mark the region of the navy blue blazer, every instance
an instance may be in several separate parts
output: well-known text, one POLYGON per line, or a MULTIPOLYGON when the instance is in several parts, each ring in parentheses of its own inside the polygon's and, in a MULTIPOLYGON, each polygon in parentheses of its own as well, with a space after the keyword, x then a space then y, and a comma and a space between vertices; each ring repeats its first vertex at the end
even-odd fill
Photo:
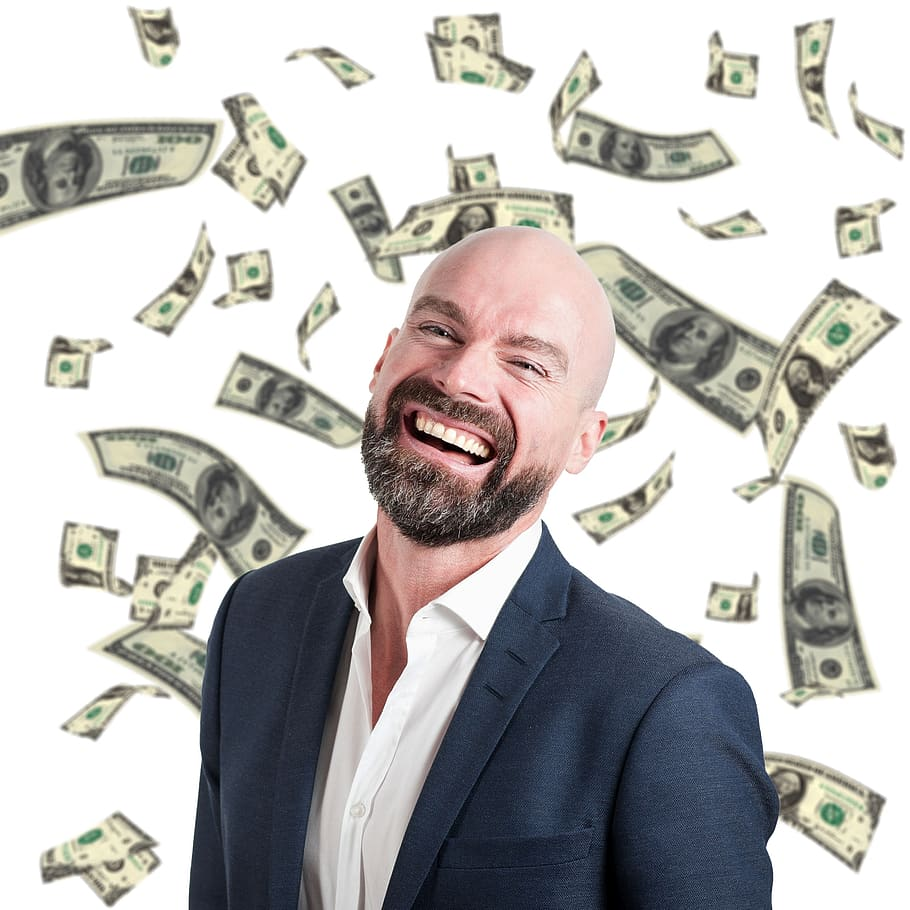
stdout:
MULTIPOLYGON (((498 615, 414 808, 388 887, 383 910, 509 910, 593 910, 764 910, 771 907, 772 868, 765 846, 778 818, 778 796, 766 774, 754 697, 743 677, 686 637, 669 630, 628 601, 605 592, 567 563, 544 528, 538 550, 498 615)), ((201 727, 202 766, 190 885, 190 910, 296 910, 311 797, 323 727, 343 640, 355 608, 342 583, 359 540, 293 555, 242 576, 229 589, 211 629, 204 682, 201 727)))

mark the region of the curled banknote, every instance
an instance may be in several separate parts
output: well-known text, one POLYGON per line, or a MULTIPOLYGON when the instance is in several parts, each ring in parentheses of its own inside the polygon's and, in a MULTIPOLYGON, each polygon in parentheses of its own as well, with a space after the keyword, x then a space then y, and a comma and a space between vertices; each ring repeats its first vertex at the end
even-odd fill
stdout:
POLYGON ((345 55, 330 47, 300 48, 290 53, 285 59, 291 61, 307 56, 313 56, 325 65, 347 89, 363 84, 373 78, 374 74, 345 55))
POLYGON ((678 211, 683 222, 709 239, 732 239, 766 234, 765 228, 749 210, 744 210, 734 215, 706 224, 700 224, 681 208, 678 211))
POLYGON ((476 156, 454 158, 451 145, 446 150, 448 165, 448 188, 451 193, 458 193, 476 189, 496 189, 501 187, 495 157, 492 153, 476 156))
POLYGON ((738 485, 732 489, 741 498, 747 502, 751 502, 778 484, 779 478, 775 475, 770 475, 754 479, 738 485))
POLYGON ((818 687, 831 692, 848 692, 879 688, 871 664, 867 656, 849 586, 838 509, 825 492, 803 480, 787 477, 783 483, 785 494, 782 515, 782 601, 787 660, 793 689, 818 687))
POLYGON ((390 223, 383 203, 370 176, 365 175, 331 189, 331 194, 343 212, 356 235, 375 275, 383 280, 395 282, 404 281, 400 261, 397 257, 378 258, 378 252, 383 241, 390 234, 390 223))
POLYGON ((571 195, 535 189, 501 188, 492 190, 480 189, 449 195, 410 207, 402 220, 390 234, 381 241, 377 255, 383 257, 444 250, 471 233, 490 227, 506 225, 525 225, 547 230, 569 243, 573 243, 574 219, 571 195))
POLYGON ((834 19, 826 19, 795 26, 797 80, 800 92, 810 120, 820 125, 834 136, 838 135, 832 120, 825 93, 825 69, 834 23, 834 19))
POLYGON ((57 336, 52 339, 47 358, 45 378, 45 385, 61 388, 88 388, 93 354, 111 349, 111 343, 105 339, 74 339, 61 336, 57 336))
POLYGON ((823 847, 855 871, 859 871, 878 823, 886 799, 865 785, 836 770, 810 759, 782 753, 766 752, 764 756, 766 770, 779 794, 780 819, 823 847))
POLYGON ((674 454, 672 453, 646 482, 620 498, 578 511, 572 515, 581 526, 598 544, 603 542, 618 531, 647 514, 672 486, 672 467, 674 454))
POLYGON ((214 259, 214 251, 210 243, 205 223, 203 223, 198 234, 194 250, 184 270, 168 287, 137 314, 133 319, 153 330, 169 336, 200 293, 214 259))
POLYGON ((462 43, 474 49, 488 53, 503 54, 501 18, 497 12, 488 14, 472 15, 438 16, 434 20, 434 34, 443 40, 452 43, 462 43))
POLYGON ((757 412, 762 392, 778 350, 776 343, 700 303, 650 271, 618 247, 593 243, 580 246, 577 250, 603 286, 612 306, 618 336, 657 373, 696 403, 728 425, 742 432, 748 428, 757 412))
POLYGON ((705 88, 718 93, 738 97, 755 97, 757 88, 758 56, 753 54, 733 53, 724 50, 719 32, 715 30, 709 38, 709 68, 705 88))
POLYGON ((124 860, 94 866, 81 873, 81 878, 108 907, 112 906, 141 882, 160 865, 160 860, 153 850, 149 848, 132 852, 124 860))
POLYGON ((560 87, 550 106, 549 115, 554 148, 561 158, 565 156, 566 147, 560 132, 562 126, 568 118, 586 98, 590 95, 602 84, 592 61, 586 50, 582 50, 560 87))
POLYGON ((117 530, 82 523, 64 522, 59 561, 59 573, 61 582, 65 587, 75 585, 100 588, 119 596, 128 595, 132 589, 128 583, 116 577, 115 571, 116 553, 119 534, 117 530))
POLYGON ((143 10, 128 6, 129 13, 134 23, 142 52, 147 62, 156 67, 168 66, 173 60, 180 42, 179 37, 170 8, 155 10, 143 10))
POLYGON ((854 426, 839 422, 839 428, 846 444, 856 479, 867 489, 879 489, 888 483, 896 463, 895 451, 889 440, 886 424, 871 426, 854 426))
POLYGON ((241 137, 235 136, 230 142, 213 166, 212 171, 242 196, 263 211, 268 211, 277 198, 273 183, 263 175, 254 156, 241 137))
POLYGON ((716 582, 711 582, 706 613, 706 618, 716 620, 738 622, 755 620, 757 616, 757 597, 759 578, 757 573, 753 573, 752 583, 746 586, 740 586, 716 582))
POLYGON ((213 305, 223 308, 228 308, 248 301, 270 299, 273 291, 273 274, 270 255, 267 249, 226 256, 231 291, 214 299, 213 305))
POLYGON ((156 603, 148 619, 149 628, 191 628, 195 622, 199 602, 218 557, 217 551, 205 533, 199 532, 183 556, 178 561, 171 576, 160 590, 156 591, 156 603))
POLYGON ((113 718, 134 694, 143 694, 155 697, 169 697, 168 693, 159 687, 152 685, 139 685, 119 684, 111 687, 92 700, 61 725, 61 729, 72 734, 91 739, 96 741, 107 728, 113 718))
POLYGON ((856 84, 852 83, 849 89, 848 98, 855 124, 860 131, 878 145, 899 159, 903 158, 903 132, 902 128, 870 116, 859 110, 857 103, 857 93, 856 84))
POLYGON ((35 218, 86 204, 144 191, 186 184, 203 169, 220 136, 221 121, 173 120, 86 122, 28 128, 0 134, 0 231, 21 225, 35 218))
POLYGON ((330 282, 326 282, 322 287, 305 312, 297 328, 298 352, 299 358, 302 364, 307 370, 311 369, 309 357, 305 350, 307 341, 320 326, 340 310, 335 293, 330 282))
POLYGON ((599 452, 628 438, 641 430, 644 426, 659 395, 659 378, 655 376, 649 389, 646 406, 636 411, 609 418, 608 425, 595 451, 599 452))
POLYGON ((306 532, 272 503, 245 472, 223 453, 199 439, 167 430, 139 428, 122 428, 81 434, 101 475, 141 483, 175 500, 188 510, 218 549, 231 571, 236 575, 261 566, 290 552, 306 532))
POLYGON ((756 414, 756 422, 761 433, 772 476, 780 476, 804 427, 822 399, 845 372, 898 322, 896 317, 854 290, 833 279, 799 317, 782 344, 756 414))
POLYGON ((130 614, 130 619, 147 623, 160 608, 159 599, 173 578, 180 562, 179 558, 138 555, 133 586, 130 614))
POLYGON ((881 198, 870 203, 853 206, 842 206, 837 208, 835 214, 837 247, 840 257, 862 255, 883 250, 879 225, 879 215, 889 210, 895 205, 894 201, 886 198, 881 198))
POLYGON ((360 441, 363 423, 362 418, 302 380, 270 364, 241 353, 235 361, 223 385, 216 404, 253 414, 314 437, 334 447, 347 447, 360 441))

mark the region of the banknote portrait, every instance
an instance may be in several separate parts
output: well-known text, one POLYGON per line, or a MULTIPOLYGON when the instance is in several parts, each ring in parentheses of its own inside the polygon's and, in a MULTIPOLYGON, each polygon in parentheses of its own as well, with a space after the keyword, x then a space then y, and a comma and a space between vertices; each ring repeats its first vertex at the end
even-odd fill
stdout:
POLYGON ((276 377, 271 377, 262 384, 256 395, 256 405, 259 412, 265 416, 277 419, 289 419, 297 414, 303 407, 306 400, 306 394, 300 383, 292 379, 280 379, 276 377))
POLYGON ((792 356, 785 369, 784 379, 791 398, 798 407, 810 410, 814 408, 817 400, 826 390, 823 371, 818 361, 808 355, 799 354, 792 356))
POLYGON ((606 168, 620 174, 631 175, 637 174, 647 168, 650 163, 650 154, 646 145, 633 133, 617 128, 606 130, 601 140, 598 149, 599 156, 606 168))
POLYGON ((874 465, 891 464, 894 458, 893 452, 885 434, 879 433, 871 436, 858 436, 854 438, 853 443, 858 456, 868 463, 874 465))
POLYGON ((169 11, 163 16, 156 18, 141 18, 141 27, 143 35, 148 41, 160 46, 169 45, 178 45, 179 37, 169 11))
POLYGON ((193 294, 196 289, 198 282, 198 278, 191 266, 188 266, 175 281, 172 288, 175 292, 187 297, 193 294))
POLYGON ((48 211, 66 207, 82 200, 93 190, 100 176, 102 165, 100 150, 89 136, 81 136, 75 131, 63 129, 44 134, 30 144, 23 161, 23 186, 30 201, 39 210, 48 211))
POLYGON ((200 521, 204 529, 218 544, 229 545, 239 540, 253 524, 256 516, 256 497, 245 478, 235 470, 222 463, 216 462, 201 473, 197 481, 195 491, 195 502, 200 521))
POLYGON ((796 636, 807 644, 825 646, 839 644, 850 636, 854 628, 852 609, 839 590, 828 582, 820 579, 814 579, 803 583, 794 588, 786 614, 796 636))
POLYGON ((461 207, 446 231, 446 245, 453 245, 463 238, 477 231, 495 226, 495 216, 491 207, 484 204, 474 204, 461 207))
POLYGON ((650 341, 650 353, 656 358, 661 370, 668 378, 678 382, 694 384, 710 379, 719 373, 731 359, 735 351, 736 334, 727 323, 712 313, 693 309, 678 309, 666 314, 655 324, 650 341))
POLYGON ((350 220, 357 234, 370 238, 374 238, 383 234, 388 228, 386 216, 371 201, 352 208, 350 215, 350 220))
POLYGON ((628 494, 620 499, 619 504, 629 515, 635 514, 644 508, 647 504, 647 496, 645 488, 640 488, 628 494))
POLYGON ((781 814, 795 808, 805 795, 806 787, 806 781, 803 775, 796 771, 788 768, 779 768, 769 775, 778 793, 781 814))

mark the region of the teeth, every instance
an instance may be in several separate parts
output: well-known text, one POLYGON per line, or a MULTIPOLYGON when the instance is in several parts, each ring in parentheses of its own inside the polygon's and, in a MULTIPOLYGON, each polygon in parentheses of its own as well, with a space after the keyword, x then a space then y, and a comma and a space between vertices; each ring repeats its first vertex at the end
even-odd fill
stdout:
POLYGON ((485 458, 490 455, 490 448, 478 440, 470 438, 454 429, 421 414, 415 416, 415 425, 417 430, 456 446, 469 453, 485 458))
POLYGON ((446 429, 442 423, 436 422, 429 431, 431 435, 437 438, 442 438, 446 429))

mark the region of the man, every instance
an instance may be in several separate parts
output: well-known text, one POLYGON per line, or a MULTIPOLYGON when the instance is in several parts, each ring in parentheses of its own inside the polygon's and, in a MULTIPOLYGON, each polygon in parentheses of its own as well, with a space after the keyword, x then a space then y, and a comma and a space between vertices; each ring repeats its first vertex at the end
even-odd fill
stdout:
POLYGON ((469 910, 590 910, 605 907, 765 910, 770 907, 771 869, 765 846, 779 814, 776 793, 765 772, 755 705, 744 679, 684 636, 668 630, 631 603, 603 591, 567 564, 540 521, 548 491, 562 471, 580 472, 594 453, 607 421, 597 405, 612 357, 615 331, 600 283, 570 246, 534 227, 499 227, 475 233, 437 257, 418 282, 402 327, 391 332, 373 375, 362 449, 369 486, 379 505, 376 526, 363 539, 290 556, 238 579, 224 600, 210 635, 202 711, 202 771, 190 892, 191 910, 328 910, 469 910))

